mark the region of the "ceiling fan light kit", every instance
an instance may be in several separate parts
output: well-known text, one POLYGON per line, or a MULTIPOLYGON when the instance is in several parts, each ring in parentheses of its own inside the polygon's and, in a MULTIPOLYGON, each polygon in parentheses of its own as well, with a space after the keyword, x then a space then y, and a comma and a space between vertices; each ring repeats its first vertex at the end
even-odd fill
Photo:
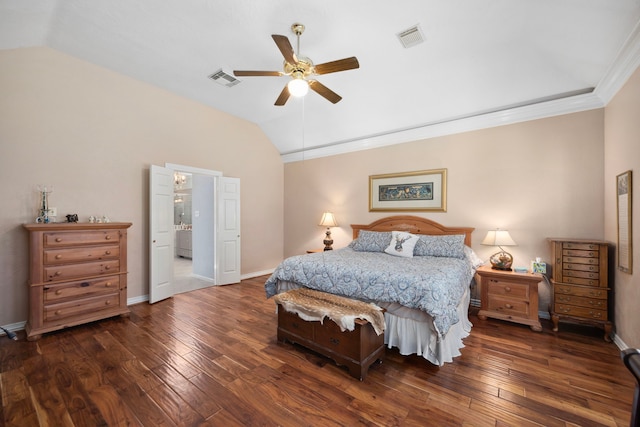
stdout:
POLYGON ((275 102, 275 106, 281 106, 285 104, 290 96, 300 97, 305 96, 310 88, 317 93, 334 104, 340 101, 342 97, 316 80, 309 79, 310 76, 319 75, 359 68, 359 63, 356 57, 351 57, 316 65, 308 58, 300 56, 300 36, 305 30, 304 24, 294 23, 291 27, 292 32, 297 36, 297 54, 293 49, 289 40, 286 36, 273 34, 272 37, 284 58, 283 71, 256 71, 234 70, 234 76, 290 76, 291 80, 285 86, 275 102))

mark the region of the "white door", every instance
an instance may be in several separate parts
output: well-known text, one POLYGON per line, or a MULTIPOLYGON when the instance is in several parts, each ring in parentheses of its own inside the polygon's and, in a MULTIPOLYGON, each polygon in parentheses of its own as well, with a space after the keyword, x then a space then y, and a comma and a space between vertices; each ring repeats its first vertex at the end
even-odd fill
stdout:
POLYGON ((174 242, 173 207, 173 170, 151 164, 150 175, 150 237, 151 241, 150 260, 150 271, 149 302, 153 303, 174 296, 173 275, 174 242))
POLYGON ((217 273, 217 284, 222 285, 240 282, 240 270, 241 251, 240 238, 240 178, 220 177, 218 189, 218 222, 217 245, 217 260, 218 264, 217 273))

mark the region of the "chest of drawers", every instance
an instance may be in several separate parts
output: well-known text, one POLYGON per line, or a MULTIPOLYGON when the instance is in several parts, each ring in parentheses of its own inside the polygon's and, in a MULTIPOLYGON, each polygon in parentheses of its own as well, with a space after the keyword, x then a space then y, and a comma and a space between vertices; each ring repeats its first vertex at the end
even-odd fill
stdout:
POLYGON ((476 271, 480 278, 481 296, 481 309, 478 313, 478 317, 483 321, 488 317, 529 325, 533 331, 543 331, 538 315, 538 283, 543 279, 539 273, 519 273, 511 271, 497 270, 493 269, 489 266, 482 266, 476 271))
POLYGON ((605 340, 610 341, 610 336, 612 329, 612 324, 609 320, 608 308, 609 294, 610 289, 608 279, 608 243, 603 241, 576 239, 565 239, 551 238, 550 240, 553 265, 552 281, 553 289, 553 297, 551 307, 551 317, 554 325, 553 330, 558 331, 560 321, 564 320, 601 326, 605 332, 605 340))
POLYGON ((81 223, 54 223, 52 224, 25 224, 24 228, 29 232, 30 261, 29 284, 29 317, 26 325, 27 339, 36 340, 44 333, 114 316, 128 314, 127 301, 127 230, 132 223, 85 224, 81 223))

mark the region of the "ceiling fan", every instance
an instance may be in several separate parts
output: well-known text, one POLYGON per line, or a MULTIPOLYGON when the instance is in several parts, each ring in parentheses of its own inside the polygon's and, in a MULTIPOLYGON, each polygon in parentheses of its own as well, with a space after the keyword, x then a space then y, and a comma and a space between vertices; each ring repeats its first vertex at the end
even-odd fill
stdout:
POLYGON ((300 56, 300 36, 305 30, 304 24, 294 23, 290 28, 297 37, 297 54, 293 49, 289 40, 286 36, 273 34, 272 37, 284 58, 284 64, 283 71, 250 71, 234 70, 234 76, 280 76, 287 75, 293 78, 283 89, 275 103, 276 106, 283 106, 291 96, 304 96, 310 88, 334 104, 340 101, 342 97, 318 81, 307 77, 360 68, 356 57, 347 58, 316 65, 307 57, 300 56))

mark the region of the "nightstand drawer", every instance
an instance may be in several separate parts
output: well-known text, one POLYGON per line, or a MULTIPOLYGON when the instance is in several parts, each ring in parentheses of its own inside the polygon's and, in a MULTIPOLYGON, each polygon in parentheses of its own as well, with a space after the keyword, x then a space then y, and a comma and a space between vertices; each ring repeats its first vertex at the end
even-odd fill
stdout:
POLYGON ((487 310, 493 311, 497 312, 521 317, 528 317, 530 313, 529 305, 526 301, 503 298, 496 296, 489 295, 487 307, 487 310))
POLYGON ((497 279, 490 279, 488 282, 488 293, 490 298, 493 296, 507 296, 513 298, 517 298, 525 301, 529 301, 529 286, 525 284, 514 283, 497 279))

